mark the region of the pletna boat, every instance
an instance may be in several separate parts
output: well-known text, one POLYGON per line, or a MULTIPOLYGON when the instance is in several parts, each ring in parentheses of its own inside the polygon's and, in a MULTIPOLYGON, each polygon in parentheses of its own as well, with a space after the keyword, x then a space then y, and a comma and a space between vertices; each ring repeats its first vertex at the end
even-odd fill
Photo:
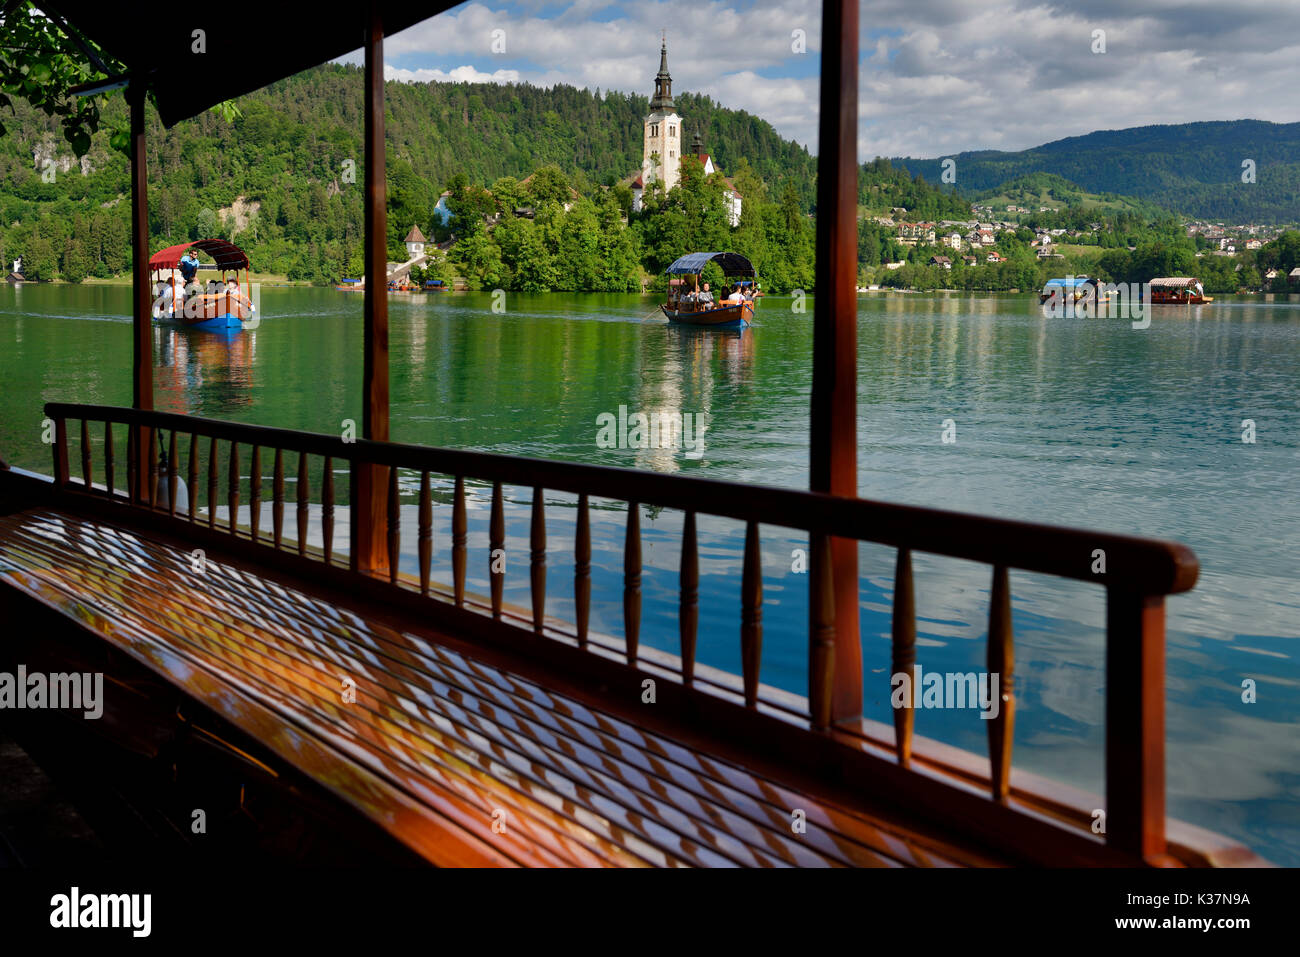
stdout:
POLYGON ((231 331, 243 329, 256 310, 250 299, 251 287, 248 280, 249 261, 246 254, 235 244, 222 239, 204 239, 168 247, 154 254, 149 261, 151 280, 155 297, 152 313, 155 322, 177 324, 206 331, 231 331), (199 284, 196 277, 186 284, 180 272, 180 261, 188 250, 203 252, 212 257, 221 275, 220 283, 211 279, 204 285, 199 284), (238 271, 241 267, 245 273, 245 289, 241 291, 238 286, 238 271), (233 273, 234 290, 229 287, 228 273, 233 273))
POLYGON ((668 275, 683 277, 683 281, 675 282, 670 281, 668 302, 662 304, 661 309, 671 323, 728 328, 744 328, 752 319, 755 312, 752 298, 728 301, 723 290, 713 291, 700 282, 700 276, 709 262, 716 262, 726 278, 755 277, 754 268, 747 258, 735 252, 697 252, 680 257, 667 268, 668 275), (691 277, 692 283, 684 281, 685 277, 691 277))
POLYGON ((1214 297, 1205 296, 1203 285, 1199 279, 1191 277, 1152 278, 1149 284, 1151 304, 1200 304, 1212 302, 1214 297))

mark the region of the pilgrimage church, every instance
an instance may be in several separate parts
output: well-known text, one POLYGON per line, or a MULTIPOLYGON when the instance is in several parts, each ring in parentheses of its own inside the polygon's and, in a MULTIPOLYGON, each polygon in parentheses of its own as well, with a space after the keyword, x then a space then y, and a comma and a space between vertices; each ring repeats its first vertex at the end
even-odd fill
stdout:
MULTIPOLYGON (((657 183, 666 192, 676 186, 680 179, 683 134, 682 119, 676 112, 671 90, 672 79, 667 69, 666 38, 662 45, 660 67, 655 79, 655 90, 650 102, 650 111, 644 121, 643 158, 640 172, 624 179, 633 192, 633 211, 640 211, 646 184, 657 183)), ((742 196, 728 177, 725 181, 725 196, 730 224, 734 227, 740 222, 742 196)), ((720 171, 704 149, 698 130, 693 137, 690 149, 703 165, 706 176, 720 171)))

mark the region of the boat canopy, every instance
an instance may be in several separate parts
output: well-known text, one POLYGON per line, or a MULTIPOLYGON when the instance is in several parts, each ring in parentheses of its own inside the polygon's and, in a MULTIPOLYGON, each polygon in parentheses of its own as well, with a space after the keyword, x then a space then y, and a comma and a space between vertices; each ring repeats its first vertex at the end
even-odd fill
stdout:
POLYGON ((667 269, 668 274, 698 275, 710 261, 716 261, 725 276, 755 276, 755 271, 749 260, 740 254, 732 252, 698 252, 685 255, 673 262, 667 269))
POLYGON ((1150 280, 1150 287, 1154 289, 1181 289, 1200 285, 1199 279, 1188 277, 1170 277, 1168 278, 1154 278, 1150 280))
POLYGON ((1085 276, 1079 277, 1071 277, 1050 279, 1045 283, 1045 287, 1059 286, 1065 288, 1073 288, 1091 284, 1098 281, 1085 276))
POLYGON ((246 254, 237 246, 225 240, 217 239, 204 239, 196 241, 172 246, 155 253, 150 259, 149 268, 153 270, 178 268, 180 260, 187 250, 192 248, 206 253, 214 259, 218 268, 223 271, 249 268, 249 261, 246 254))

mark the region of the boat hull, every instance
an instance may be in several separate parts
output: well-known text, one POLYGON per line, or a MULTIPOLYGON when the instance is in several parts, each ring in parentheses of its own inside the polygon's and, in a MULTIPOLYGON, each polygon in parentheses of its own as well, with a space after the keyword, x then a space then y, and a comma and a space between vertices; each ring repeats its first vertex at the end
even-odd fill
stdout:
POLYGON ((749 323, 753 316, 753 305, 751 301, 739 304, 725 305, 698 311, 681 311, 673 309, 667 304, 660 305, 664 315, 671 323, 696 326, 723 328, 742 328, 749 323))
POLYGON ((244 321, 253 318, 252 306, 245 300, 232 294, 203 294, 196 302, 187 300, 180 308, 179 313, 169 307, 165 313, 156 313, 155 322, 178 325, 187 328, 205 331, 228 331, 242 329, 244 321))
POLYGON ((1180 296, 1176 294, 1158 292, 1152 291, 1151 296, 1151 304, 1197 305, 1213 302, 1213 297, 1207 296, 1180 296))

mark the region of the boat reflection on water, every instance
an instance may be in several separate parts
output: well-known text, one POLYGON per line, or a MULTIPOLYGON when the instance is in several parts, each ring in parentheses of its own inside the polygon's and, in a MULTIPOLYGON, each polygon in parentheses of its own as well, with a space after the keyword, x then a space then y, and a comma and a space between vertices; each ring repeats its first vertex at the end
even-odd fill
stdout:
POLYGON ((155 408, 162 411, 203 415, 205 409, 252 405, 257 330, 201 331, 180 327, 155 326, 155 408))
POLYGON ((723 376, 732 386, 751 382, 754 372, 755 338, 754 330, 749 326, 743 328, 717 329, 679 324, 674 324, 664 327, 677 339, 684 366, 698 373, 711 367, 707 364, 719 361, 723 376))

